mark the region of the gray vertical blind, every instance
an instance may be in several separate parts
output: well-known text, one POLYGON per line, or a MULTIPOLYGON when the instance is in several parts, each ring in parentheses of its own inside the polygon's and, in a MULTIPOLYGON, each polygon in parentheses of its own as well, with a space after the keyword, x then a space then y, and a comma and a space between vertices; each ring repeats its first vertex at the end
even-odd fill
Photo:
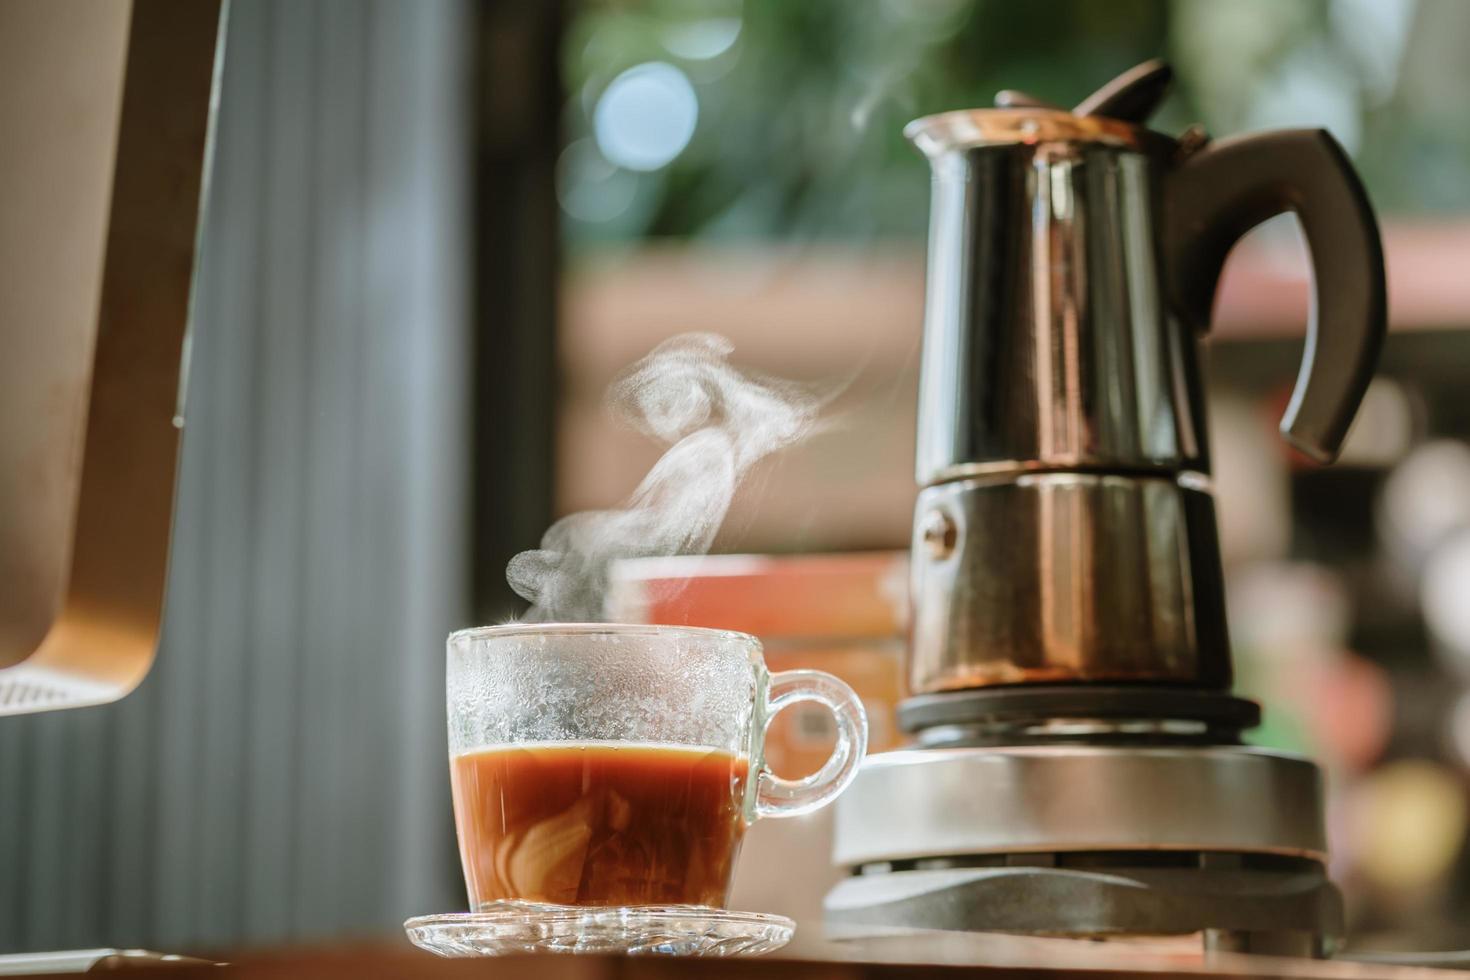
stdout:
POLYGON ((232 0, 214 167, 200 261, 189 392, 164 641, 154 671, 135 694, 109 707, 0 719, 0 951, 111 945, 204 949, 394 930, 407 914, 463 907, 448 810, 442 707, 442 636, 466 620, 467 349, 468 14, 461 2, 232 0))

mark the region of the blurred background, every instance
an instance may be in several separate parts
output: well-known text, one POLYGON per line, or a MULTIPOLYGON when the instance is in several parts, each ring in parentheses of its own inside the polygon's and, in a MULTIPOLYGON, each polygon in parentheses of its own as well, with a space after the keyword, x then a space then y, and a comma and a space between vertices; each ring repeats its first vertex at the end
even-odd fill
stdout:
POLYGON ((890 552, 907 547, 928 172, 899 131, 915 115, 986 104, 1003 87, 1071 105, 1126 67, 1158 55, 1174 63, 1178 84, 1154 125, 1172 134, 1197 121, 1217 136, 1271 126, 1326 126, 1350 152, 1381 215, 1389 268, 1391 332, 1380 371, 1339 465, 1323 470, 1288 452, 1274 431, 1297 361, 1309 294, 1304 249, 1291 218, 1249 235, 1226 270, 1209 356, 1215 469, 1240 689, 1267 707, 1257 742, 1314 754, 1329 771, 1335 869, 1361 943, 1406 949, 1470 944, 1470 237, 1470 6, 1455 0, 1161 0, 1004 3, 987 0, 644 0, 640 2, 233 0, 200 268, 190 397, 163 652, 143 688, 116 706, 0 720, 0 951, 110 945, 203 949, 392 933, 406 915, 463 907, 443 763, 442 636, 454 627, 514 615, 503 564, 562 513, 616 504, 633 489, 660 449, 603 412, 603 391, 619 370, 671 335, 699 329, 729 336, 739 365, 843 388, 824 429, 803 445, 760 464, 716 547, 733 553, 890 552))

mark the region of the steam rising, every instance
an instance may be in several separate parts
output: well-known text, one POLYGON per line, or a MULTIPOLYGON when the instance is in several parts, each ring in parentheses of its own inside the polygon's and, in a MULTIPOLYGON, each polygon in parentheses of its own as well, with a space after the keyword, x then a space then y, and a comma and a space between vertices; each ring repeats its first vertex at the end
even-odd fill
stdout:
POLYGON ((518 553, 507 566, 507 578, 514 591, 534 604, 525 618, 534 621, 596 621, 602 619, 610 563, 624 558, 706 553, 723 521, 742 478, 756 461, 801 439, 813 429, 825 398, 799 383, 739 371, 727 361, 734 346, 722 336, 696 332, 669 339, 625 372, 608 391, 611 411, 640 431, 670 446, 621 509, 578 513, 556 522, 544 534, 540 549, 518 553))

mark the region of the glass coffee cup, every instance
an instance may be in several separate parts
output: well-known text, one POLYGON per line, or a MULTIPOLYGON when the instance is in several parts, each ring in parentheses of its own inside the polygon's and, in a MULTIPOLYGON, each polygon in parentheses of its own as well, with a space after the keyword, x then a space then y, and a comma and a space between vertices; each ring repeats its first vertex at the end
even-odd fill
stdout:
POLYGON ((506 901, 588 907, 675 905, 724 907, 744 830, 754 819, 806 814, 833 800, 850 782, 866 750, 867 726, 862 704, 846 683, 811 669, 768 674, 758 640, 742 633, 697 628, 595 624, 514 624, 459 631, 447 640, 447 692, 451 778, 456 825, 471 909, 482 912, 506 901), (822 768, 801 780, 778 777, 763 764, 765 729, 777 711, 805 700, 825 706, 836 719, 837 743, 822 768))

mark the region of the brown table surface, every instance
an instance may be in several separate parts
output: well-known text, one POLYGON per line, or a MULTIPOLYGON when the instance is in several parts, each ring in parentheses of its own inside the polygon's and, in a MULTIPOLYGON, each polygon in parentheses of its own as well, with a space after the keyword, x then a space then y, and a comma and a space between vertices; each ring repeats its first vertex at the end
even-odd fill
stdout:
POLYGON ((184 980, 191 977, 230 977, 332 980, 351 978, 544 978, 548 980, 675 980, 680 977, 794 980, 896 980, 922 976, 954 977, 1115 978, 1123 976, 1250 978, 1451 978, 1465 974, 1428 968, 1335 961, 1313 961, 1234 955, 1216 955, 1207 963, 1188 945, 1154 946, 998 935, 933 932, 902 937, 874 938, 855 943, 810 942, 792 947, 799 954, 718 960, 669 957, 535 956, 453 960, 437 958, 402 944, 380 941, 347 946, 242 953, 228 956, 229 966, 145 966, 133 959, 127 975, 184 980))

